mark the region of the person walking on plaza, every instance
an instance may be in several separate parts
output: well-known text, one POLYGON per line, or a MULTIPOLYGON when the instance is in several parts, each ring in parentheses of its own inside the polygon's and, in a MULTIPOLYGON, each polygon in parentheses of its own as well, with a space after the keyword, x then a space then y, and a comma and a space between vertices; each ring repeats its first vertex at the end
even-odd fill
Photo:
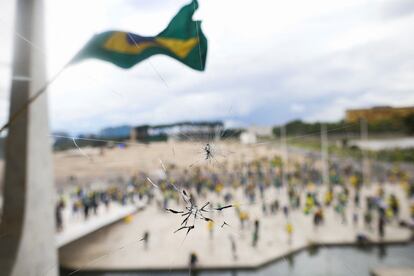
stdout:
POLYGON ((195 252, 191 252, 190 256, 189 265, 190 273, 188 274, 192 275, 196 275, 194 271, 193 271, 195 268, 198 262, 198 258, 195 252))
POLYGON ((357 226, 358 224, 358 213, 356 212, 354 212, 352 217, 353 219, 353 226, 357 226))
POLYGON ((381 239, 383 239, 385 235, 385 225, 386 221, 385 214, 385 210, 382 208, 380 208, 379 211, 378 228, 378 232, 381 239))
POLYGON ((93 210, 94 215, 97 215, 98 207, 99 203, 98 205, 97 193, 96 192, 92 192, 90 195, 90 203, 93 210))
POLYGON ((209 220, 207 223, 207 227, 209 232, 209 236, 210 240, 213 238, 214 226, 214 222, 213 220, 209 220))
POLYGON ((331 186, 325 194, 324 198, 324 202, 326 206, 330 206, 333 200, 333 190, 331 186))
POLYGON ((336 210, 339 215, 340 215, 341 219, 341 223, 343 224, 347 224, 346 208, 345 210, 346 206, 343 203, 339 202, 338 203, 336 206, 336 210))
POLYGON ((288 244, 290 245, 292 242, 292 237, 294 229, 292 223, 288 222, 287 221, 286 227, 287 228, 285 228, 288 235, 288 244))
POLYGON ((81 205, 82 205, 79 199, 77 197, 73 200, 72 205, 72 215, 74 218, 78 218, 78 214, 80 211, 81 205))
POLYGON ((314 212, 313 221, 314 228, 317 228, 319 225, 323 223, 323 213, 322 208, 319 208, 314 212))
POLYGON ((399 215, 399 201, 395 195, 393 194, 391 194, 389 198, 389 205, 392 211, 393 218, 394 217, 398 219, 399 215))
POLYGON ((149 233, 150 232, 146 231, 145 230, 144 235, 142 239, 144 242, 144 249, 146 250, 148 249, 149 237, 149 233))
POLYGON ((249 216, 247 212, 243 211, 239 211, 238 213, 240 222, 241 230, 244 230, 245 224, 246 222, 249 218, 249 216))
POLYGON ((289 213, 289 209, 288 206, 284 206, 283 209, 283 211, 285 218, 288 218, 289 213))
POLYGON ((83 211, 84 215, 84 219, 87 220, 89 216, 90 201, 87 195, 84 195, 82 199, 83 211))
POLYGON ((359 207, 360 205, 360 191, 358 190, 355 191, 354 199, 354 203, 356 207, 359 207))
POLYGON ((254 227, 253 235, 252 246, 255 247, 257 246, 257 244, 259 237, 259 224, 260 226, 259 220, 255 220, 254 227))
POLYGON ((237 252, 236 242, 233 236, 231 234, 229 237, 231 244, 231 248, 234 262, 235 261, 238 259, 237 252))
POLYGON ((364 220, 365 226, 368 230, 372 230, 372 224, 371 226, 372 220, 372 215, 370 210, 366 210, 364 216, 364 220))
POLYGON ((62 214, 63 210, 65 207, 65 203, 62 197, 57 203, 55 209, 55 213, 56 227, 59 232, 63 230, 63 219, 62 214))
POLYGON ((105 206, 106 210, 106 211, 110 211, 109 210, 110 199, 107 191, 105 191, 101 193, 101 200, 105 206))

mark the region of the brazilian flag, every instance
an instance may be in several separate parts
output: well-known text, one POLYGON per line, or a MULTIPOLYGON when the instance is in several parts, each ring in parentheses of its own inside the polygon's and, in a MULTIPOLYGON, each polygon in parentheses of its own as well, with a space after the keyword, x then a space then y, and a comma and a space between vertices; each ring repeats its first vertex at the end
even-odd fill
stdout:
POLYGON ((93 36, 91 40, 77 54, 71 61, 72 64, 90 58, 94 58, 104 60, 123 68, 130 68, 145 59, 153 55, 162 54, 169 56, 196 70, 203 71, 205 66, 207 51, 207 40, 200 28, 200 21, 193 21, 192 17, 198 6, 198 2, 194 0, 190 3, 182 8, 171 21, 164 31, 153 37, 146 37, 131 33, 122 31, 107 31, 93 36))

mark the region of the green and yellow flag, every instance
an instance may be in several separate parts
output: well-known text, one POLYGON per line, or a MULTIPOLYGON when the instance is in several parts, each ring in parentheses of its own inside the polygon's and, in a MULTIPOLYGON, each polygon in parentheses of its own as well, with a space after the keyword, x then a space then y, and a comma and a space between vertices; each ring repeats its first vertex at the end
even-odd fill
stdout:
POLYGON ((107 31, 93 36, 92 38, 71 61, 72 64, 90 58, 94 58, 104 60, 123 68, 129 68, 149 57, 158 54, 164 54, 176 59, 196 70, 203 71, 205 66, 207 51, 207 40, 200 28, 200 21, 193 21, 192 17, 198 6, 198 2, 194 0, 192 2, 181 9, 171 21, 165 30, 153 37, 145 37, 132 33, 121 31, 107 31))

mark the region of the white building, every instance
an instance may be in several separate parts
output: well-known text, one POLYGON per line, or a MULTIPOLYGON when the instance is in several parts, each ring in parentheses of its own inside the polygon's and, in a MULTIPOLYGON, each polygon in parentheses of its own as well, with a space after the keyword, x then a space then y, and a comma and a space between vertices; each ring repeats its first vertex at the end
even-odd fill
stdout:
POLYGON ((257 137, 255 133, 247 131, 241 133, 240 138, 240 142, 243 144, 253 144, 257 142, 257 137))
POLYGON ((252 133, 256 135, 259 138, 268 138, 272 137, 272 127, 264 126, 252 126, 248 128, 247 131, 252 133))
POLYGON ((257 143, 258 138, 268 138, 272 137, 272 127, 258 126, 252 126, 248 128, 247 129, 247 130, 240 135, 240 142, 243 144, 252 144, 257 143))

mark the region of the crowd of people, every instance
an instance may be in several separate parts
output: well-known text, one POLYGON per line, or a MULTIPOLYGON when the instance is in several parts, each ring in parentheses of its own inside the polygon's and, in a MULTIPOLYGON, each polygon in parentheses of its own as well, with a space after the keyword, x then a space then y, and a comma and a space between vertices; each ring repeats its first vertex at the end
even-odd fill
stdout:
MULTIPOLYGON (((400 221, 401 198, 396 194, 385 189, 386 184, 402 187, 411 205, 411 219, 414 220, 414 177, 404 170, 384 164, 374 163, 371 167, 371 178, 365 181, 358 161, 331 158, 329 162, 329 183, 323 183, 319 156, 309 153, 298 158, 291 158, 288 164, 284 164, 282 158, 277 155, 270 157, 258 157, 250 161, 230 162, 225 161, 219 164, 201 164, 191 168, 178 166, 173 163, 167 164, 162 172, 154 175, 142 172, 101 189, 87 189, 77 185, 69 195, 60 197, 56 205, 56 218, 58 231, 63 229, 62 211, 66 208, 71 208, 72 217, 80 217, 86 220, 92 215, 96 215, 99 205, 109 209, 112 203, 123 205, 132 204, 136 201, 143 201, 148 206, 153 204, 163 211, 173 206, 183 205, 181 192, 184 191, 190 195, 192 203, 197 205, 207 201, 216 209, 230 204, 238 219, 241 230, 252 231, 251 246, 256 247, 260 239, 261 228, 260 217, 253 217, 249 211, 249 206, 260 204, 263 216, 270 216, 282 212, 285 219, 285 230, 290 244, 295 230, 290 217, 291 212, 302 212, 307 216, 311 216, 315 230, 324 224, 326 211, 330 208, 334 210, 343 224, 362 222, 368 231, 376 231, 382 239, 385 234, 385 225, 394 222, 411 225, 412 221, 400 221), (367 194, 361 192, 363 186, 376 183, 374 192, 367 194), (266 196, 272 189, 286 194, 284 201, 281 196, 275 197, 266 196)), ((212 240, 215 227, 221 226, 211 221, 206 224, 212 240)), ((236 248, 236 241, 232 238, 232 248, 236 248)), ((148 242, 149 233, 147 233, 146 247, 148 242)))
POLYGON ((70 215, 72 219, 81 220, 79 219, 87 220, 92 216, 98 216, 98 211, 100 206, 104 206, 105 211, 109 211, 112 204, 117 204, 123 206, 130 204, 134 204, 139 194, 131 183, 125 183, 122 179, 115 182, 117 184, 103 184, 98 188, 91 188, 78 185, 71 187, 71 189, 68 193, 61 192, 57 201, 55 209, 55 215, 56 227, 58 231, 62 231, 64 226, 63 212, 66 208, 70 208, 70 215))

